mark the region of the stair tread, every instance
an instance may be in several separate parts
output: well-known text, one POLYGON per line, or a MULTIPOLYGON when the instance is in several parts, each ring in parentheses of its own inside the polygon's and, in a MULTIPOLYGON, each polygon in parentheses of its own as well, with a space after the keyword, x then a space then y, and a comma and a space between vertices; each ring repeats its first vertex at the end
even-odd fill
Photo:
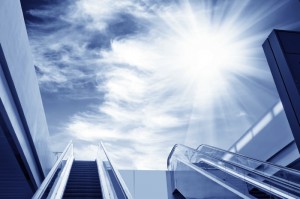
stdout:
POLYGON ((70 193, 101 193, 101 190, 95 189, 67 189, 66 191, 65 189, 65 194, 70 193))
POLYGON ((74 199, 79 198, 102 198, 102 195, 97 165, 95 161, 74 161, 74 162, 71 169, 69 179, 68 179, 63 198, 70 198, 74 199))

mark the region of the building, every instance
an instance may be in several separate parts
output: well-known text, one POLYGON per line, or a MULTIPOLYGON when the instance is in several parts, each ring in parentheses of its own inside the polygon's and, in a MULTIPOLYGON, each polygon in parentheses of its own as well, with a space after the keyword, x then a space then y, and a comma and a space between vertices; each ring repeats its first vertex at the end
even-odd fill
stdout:
POLYGON ((1 1, 0 12, 0 63, 1 67, 0 74, 1 74, 0 109, 1 113, 0 117, 1 125, 1 143, 0 172, 1 180, 0 197, 4 198, 8 195, 14 198, 24 198, 24 196, 30 197, 35 191, 51 168, 55 159, 48 147, 47 138, 49 134, 37 80, 34 68, 22 12, 20 3, 19 1, 1 1))

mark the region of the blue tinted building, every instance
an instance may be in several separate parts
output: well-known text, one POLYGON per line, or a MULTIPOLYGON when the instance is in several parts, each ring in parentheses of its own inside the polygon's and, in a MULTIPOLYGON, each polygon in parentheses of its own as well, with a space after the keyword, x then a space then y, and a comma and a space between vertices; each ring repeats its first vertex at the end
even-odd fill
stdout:
POLYGON ((49 149, 48 138, 49 134, 37 80, 31 54, 26 30, 20 3, 19 1, 3 0, 0 4, 0 63, 1 67, 0 72, 0 117, 1 127, 0 132, 1 136, 0 175, 0 198, 5 198, 9 196, 12 198, 23 198, 26 196, 30 197, 41 183, 48 172, 51 168, 55 159, 49 149))

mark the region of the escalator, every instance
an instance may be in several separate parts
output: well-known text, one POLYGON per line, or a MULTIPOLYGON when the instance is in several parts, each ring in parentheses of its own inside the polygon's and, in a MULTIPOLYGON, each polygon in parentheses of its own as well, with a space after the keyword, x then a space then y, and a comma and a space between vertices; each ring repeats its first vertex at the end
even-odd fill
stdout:
POLYGON ((270 198, 274 199, 281 198, 300 198, 300 173, 294 170, 253 159, 237 154, 206 145, 202 145, 196 149, 193 149, 183 145, 175 145, 170 154, 168 160, 168 169, 171 174, 172 188, 174 191, 174 198, 258 198, 270 198))
POLYGON ((73 145, 71 141, 67 146, 64 151, 60 156, 53 167, 32 198, 35 199, 41 199, 45 198, 52 199, 59 199, 63 198, 68 199, 77 199, 81 198, 98 199, 132 199, 132 197, 118 170, 114 166, 107 153, 102 143, 99 145, 96 160, 92 161, 82 161, 74 160, 73 149, 73 145))
MULTIPOLYGON (((175 145, 172 150, 168 158, 168 190, 174 193, 167 199, 195 199, 210 198, 233 199, 243 198, 250 199, 258 198, 261 199, 275 199, 284 198, 293 199, 300 198, 300 175, 299 171, 264 162, 206 145, 202 145, 196 149, 191 148, 183 145, 175 145)), ((120 174, 109 157, 102 143, 99 146, 97 156, 95 161, 82 161, 74 160, 73 149, 72 143, 70 143, 61 155, 39 188, 34 195, 32 199, 48 198, 52 199, 65 198, 88 198, 111 199, 131 199, 133 198, 120 174)))

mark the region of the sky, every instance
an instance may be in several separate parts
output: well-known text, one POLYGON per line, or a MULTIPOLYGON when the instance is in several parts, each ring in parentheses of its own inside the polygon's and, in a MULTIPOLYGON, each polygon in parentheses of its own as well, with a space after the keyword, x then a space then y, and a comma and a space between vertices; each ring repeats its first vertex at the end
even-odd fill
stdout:
POLYGON ((42 0, 23 0, 22 5, 36 71, 49 127, 51 147, 53 151, 62 151, 69 140, 73 140, 76 159, 95 159, 98 142, 103 141, 111 157, 120 169, 165 169, 167 157, 175 143, 180 143, 192 147, 196 147, 201 144, 207 144, 227 149, 237 140, 279 100, 278 94, 261 46, 273 29, 300 30, 300 2, 296 0, 173 0, 158 1, 114 0, 42 0))

